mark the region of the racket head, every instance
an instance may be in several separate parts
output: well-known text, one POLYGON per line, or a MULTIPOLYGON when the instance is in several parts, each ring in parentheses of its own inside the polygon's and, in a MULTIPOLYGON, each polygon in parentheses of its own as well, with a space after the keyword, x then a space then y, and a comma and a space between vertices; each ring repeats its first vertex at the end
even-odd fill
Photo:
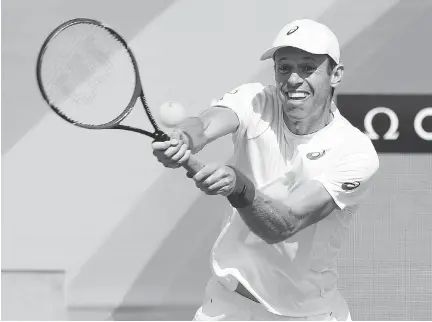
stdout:
POLYGON ((139 97, 145 100, 141 85, 139 72, 136 60, 126 41, 113 29, 99 21, 86 18, 77 18, 65 22, 52 31, 43 44, 38 56, 36 70, 37 82, 43 98, 53 111, 66 121, 80 127, 91 129, 98 129, 115 128, 131 111, 139 97), (92 106, 91 97, 84 95, 91 91, 100 92, 98 86, 105 82, 107 78, 120 75, 127 76, 127 90, 116 103, 112 103, 111 97, 119 97, 118 92, 113 93, 105 88, 103 94, 96 95, 101 98, 104 93, 107 99, 99 100, 99 111, 92 106), (76 99, 77 86, 85 89, 87 86, 87 93, 82 94, 82 100, 90 100, 89 104, 80 104, 80 98, 76 99), (121 67, 114 67, 117 63, 112 61, 117 54, 116 58, 120 57, 125 71, 121 72, 121 67), (66 109, 67 101, 70 108, 79 111, 75 115, 66 109), (113 106, 109 112, 101 104, 106 102, 105 106, 113 106), (69 88, 64 89, 64 81, 69 82, 69 88), (91 118, 86 113, 85 108, 93 113, 91 118), (68 41, 75 41, 75 46, 68 44, 68 41), (91 55, 96 66, 91 66, 91 55), (108 67, 115 69, 111 72, 108 67), (56 57, 58 61, 54 63, 56 57))

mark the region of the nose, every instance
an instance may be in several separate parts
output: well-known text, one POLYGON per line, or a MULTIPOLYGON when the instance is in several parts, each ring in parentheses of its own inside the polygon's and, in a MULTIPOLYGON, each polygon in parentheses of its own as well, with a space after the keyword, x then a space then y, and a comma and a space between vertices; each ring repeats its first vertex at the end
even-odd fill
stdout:
POLYGON ((303 81, 303 79, 297 74, 299 73, 293 72, 288 79, 288 83, 292 86, 296 86, 302 83, 303 81))

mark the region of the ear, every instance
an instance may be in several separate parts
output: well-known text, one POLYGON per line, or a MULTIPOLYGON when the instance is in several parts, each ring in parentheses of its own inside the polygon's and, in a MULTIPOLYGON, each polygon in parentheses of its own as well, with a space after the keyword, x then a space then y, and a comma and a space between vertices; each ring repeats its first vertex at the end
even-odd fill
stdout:
POLYGON ((332 72, 331 77, 331 87, 335 88, 336 87, 341 83, 343 77, 344 71, 344 65, 342 64, 337 64, 339 65, 335 66, 332 72))

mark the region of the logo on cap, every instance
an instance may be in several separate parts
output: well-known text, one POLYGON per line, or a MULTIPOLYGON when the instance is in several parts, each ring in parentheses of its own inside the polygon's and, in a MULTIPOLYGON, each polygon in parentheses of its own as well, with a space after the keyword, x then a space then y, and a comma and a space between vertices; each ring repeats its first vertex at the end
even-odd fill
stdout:
POLYGON ((290 35, 299 29, 299 27, 298 26, 294 26, 294 27, 290 29, 287 33, 287 35, 290 35))
POLYGON ((236 90, 233 90, 226 92, 226 94, 223 94, 225 95, 221 97, 220 100, 222 100, 225 96, 227 94, 235 94, 238 92, 238 89, 234 89, 236 90))

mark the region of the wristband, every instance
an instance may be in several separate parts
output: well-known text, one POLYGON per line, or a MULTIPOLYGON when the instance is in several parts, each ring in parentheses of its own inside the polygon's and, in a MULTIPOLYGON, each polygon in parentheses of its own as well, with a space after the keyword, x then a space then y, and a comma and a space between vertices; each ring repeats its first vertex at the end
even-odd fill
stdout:
POLYGON ((244 174, 234 167, 228 166, 233 169, 236 177, 235 187, 231 194, 227 198, 231 205, 235 208, 243 208, 252 204, 254 200, 255 196, 255 187, 252 181, 245 176, 244 174))

